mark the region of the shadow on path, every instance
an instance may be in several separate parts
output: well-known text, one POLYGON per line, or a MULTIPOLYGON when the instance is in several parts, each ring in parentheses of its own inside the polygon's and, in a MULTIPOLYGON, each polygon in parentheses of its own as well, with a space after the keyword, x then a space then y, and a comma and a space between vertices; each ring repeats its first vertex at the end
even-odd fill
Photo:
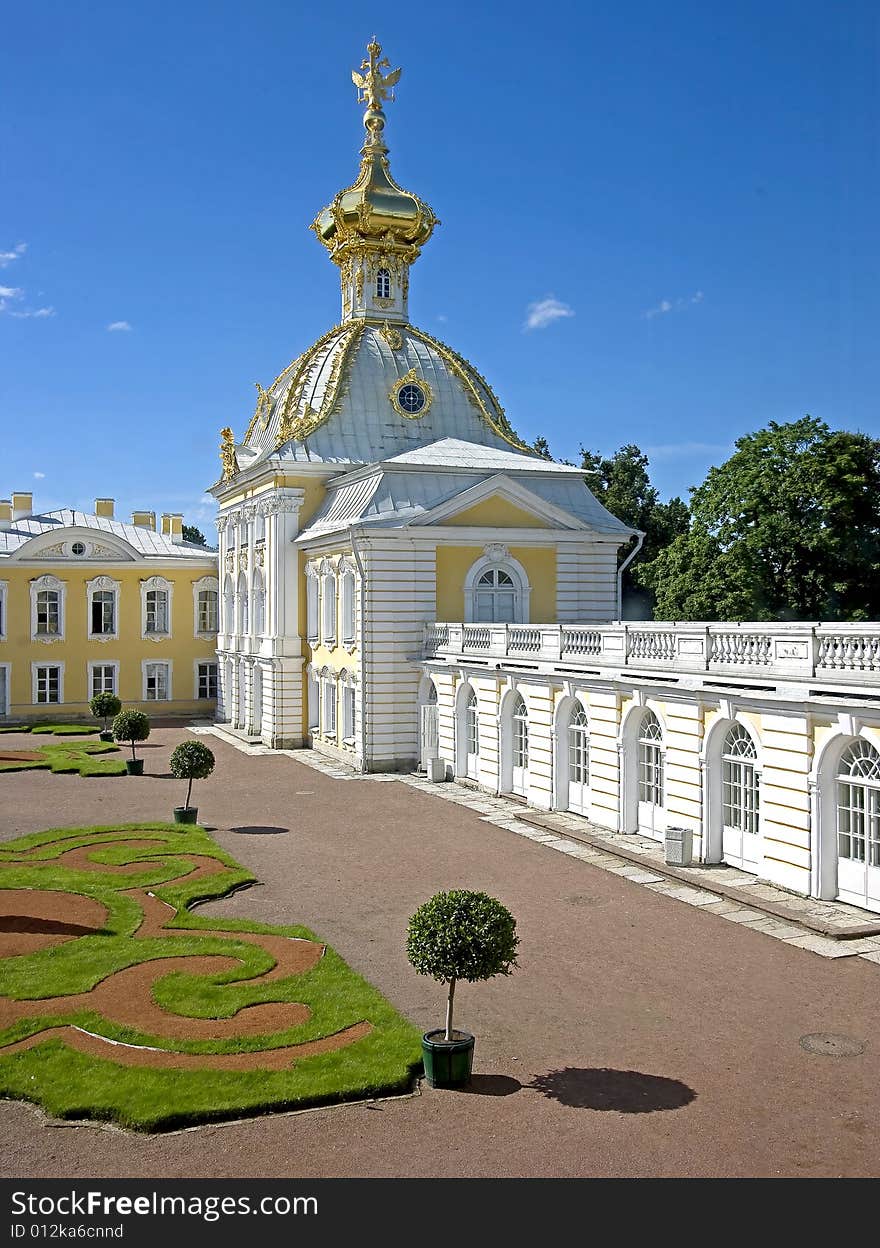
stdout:
POLYGON ((526 1086, 538 1090, 546 1097, 569 1107, 628 1113, 643 1113, 681 1108, 695 1099, 697 1093, 681 1081, 659 1076, 610 1068, 564 1068, 537 1076, 526 1086))
POLYGON ((466 1093, 487 1096, 508 1096, 520 1090, 523 1086, 519 1080, 511 1076, 486 1074, 473 1074, 469 1083, 455 1090, 466 1093))
POLYGON ((229 829, 230 832, 241 835, 276 835, 289 833, 289 829, 284 827, 277 826, 273 826, 253 825, 255 826, 237 826, 229 829))

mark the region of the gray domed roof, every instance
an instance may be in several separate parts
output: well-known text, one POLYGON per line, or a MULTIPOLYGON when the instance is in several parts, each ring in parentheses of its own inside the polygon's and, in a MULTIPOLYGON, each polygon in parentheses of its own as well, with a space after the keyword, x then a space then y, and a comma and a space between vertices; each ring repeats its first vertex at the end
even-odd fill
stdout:
POLYGON ((498 401, 485 379, 455 351, 409 324, 384 325, 352 319, 328 332, 280 374, 266 391, 260 387, 257 408, 237 456, 243 470, 270 456, 297 461, 336 463, 372 463, 448 438, 503 449, 529 450, 511 428, 498 401), (393 398, 399 386, 409 380, 421 386, 427 401, 421 412, 405 416, 393 398))

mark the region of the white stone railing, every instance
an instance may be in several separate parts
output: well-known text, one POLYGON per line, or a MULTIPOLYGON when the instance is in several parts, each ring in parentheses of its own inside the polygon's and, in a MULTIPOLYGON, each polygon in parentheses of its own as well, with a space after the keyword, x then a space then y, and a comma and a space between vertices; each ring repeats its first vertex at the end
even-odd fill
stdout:
POLYGON ((433 623, 424 626, 424 657, 473 655, 482 658, 507 658, 562 666, 738 675, 750 673, 764 677, 807 679, 880 687, 880 623, 851 624, 673 623, 638 623, 541 625, 433 623))

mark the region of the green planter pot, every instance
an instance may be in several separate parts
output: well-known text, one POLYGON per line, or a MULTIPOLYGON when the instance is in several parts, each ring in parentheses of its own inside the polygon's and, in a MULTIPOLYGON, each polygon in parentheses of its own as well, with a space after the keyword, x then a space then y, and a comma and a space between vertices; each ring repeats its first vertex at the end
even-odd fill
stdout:
POLYGON ((190 807, 176 807, 173 811, 174 822, 180 824, 197 824, 198 808, 190 807))
POLYGON ((423 1034, 422 1041, 423 1060, 426 1080, 432 1088, 455 1088, 467 1084, 471 1077, 475 1039, 472 1034, 454 1029, 452 1041, 446 1041, 444 1027, 423 1034))
POLYGON ((132 775, 143 776, 144 759, 136 759, 134 760, 126 760, 126 768, 128 775, 132 775))
POLYGON ((113 742, 114 738, 111 730, 105 731, 100 731, 99 736, 100 741, 105 742, 113 742))

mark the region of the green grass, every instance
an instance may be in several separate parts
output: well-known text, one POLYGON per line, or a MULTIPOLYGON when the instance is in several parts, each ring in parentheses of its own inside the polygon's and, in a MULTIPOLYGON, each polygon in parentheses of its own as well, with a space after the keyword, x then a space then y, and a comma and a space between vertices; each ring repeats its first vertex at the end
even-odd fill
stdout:
POLYGON ((93 725, 74 723, 40 723, 32 726, 31 731, 35 734, 52 734, 62 736, 81 736, 97 734, 101 729, 99 725, 93 725))
POLYGON ((73 744, 55 744, 40 746, 37 751, 45 757, 39 760, 0 761, 0 772, 19 771, 37 769, 48 769, 57 774, 70 774, 77 773, 81 776, 114 776, 126 774, 125 760, 121 758, 100 758, 95 756, 110 754, 119 755, 119 748, 111 743, 88 742, 73 744))
POLYGON ((55 1025, 73 1024, 116 1041, 197 1054, 256 1051, 318 1039, 366 1019, 373 1032, 343 1049, 302 1059, 283 1071, 230 1071, 134 1068, 83 1055, 53 1037, 28 1050, 4 1057, 0 1048, 0 1095, 34 1101, 58 1117, 109 1119, 140 1130, 161 1130, 193 1123, 400 1092, 409 1087, 421 1056, 419 1033, 329 947, 318 963, 305 973, 262 984, 253 980, 275 964, 269 951, 236 938, 242 931, 314 939, 308 928, 282 927, 192 914, 191 905, 253 882, 253 876, 222 851, 201 827, 161 824, 131 824, 108 827, 54 829, 0 845, 0 888, 58 888, 93 897, 109 908, 104 931, 0 962, 0 993, 10 998, 33 1000, 86 991, 121 968, 160 957, 221 954, 238 958, 227 970, 201 977, 182 971, 163 976, 154 986, 155 1002, 174 1013, 200 1018, 230 1018, 243 1006, 265 1001, 303 1003, 313 1012, 305 1023, 267 1036, 181 1041, 138 1033, 90 1010, 25 1019, 0 1032, 0 1047, 55 1025), (187 934, 136 938, 142 907, 126 890, 148 888, 177 911, 167 925, 187 934), (76 870, 57 861, 64 851, 84 845, 93 847, 97 870, 76 870), (181 878, 193 853, 215 858, 224 870, 197 880, 181 878), (99 867, 142 861, 143 870, 121 877, 99 867), (111 843, 127 833, 156 846, 128 849, 111 843))

